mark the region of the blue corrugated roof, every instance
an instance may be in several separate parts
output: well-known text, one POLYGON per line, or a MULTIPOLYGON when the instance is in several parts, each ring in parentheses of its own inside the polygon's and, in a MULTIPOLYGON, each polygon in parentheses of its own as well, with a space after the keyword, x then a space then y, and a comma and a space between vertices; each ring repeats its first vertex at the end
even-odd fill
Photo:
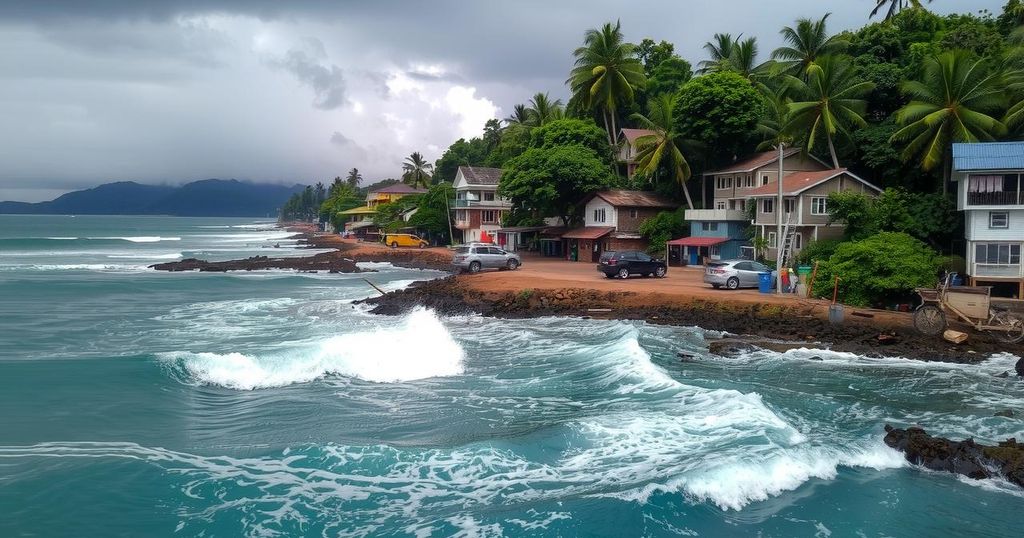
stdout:
POLYGON ((989 170, 1024 170, 1024 142, 987 142, 985 143, 954 143, 952 148, 953 156, 953 170, 958 171, 989 170))

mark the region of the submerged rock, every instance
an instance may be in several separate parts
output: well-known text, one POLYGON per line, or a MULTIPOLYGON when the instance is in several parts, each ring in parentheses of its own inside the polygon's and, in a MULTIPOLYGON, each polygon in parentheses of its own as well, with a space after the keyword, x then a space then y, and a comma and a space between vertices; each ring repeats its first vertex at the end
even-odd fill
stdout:
POLYGON ((1008 409, 1000 411, 994 413, 994 416, 1001 417, 1013 417, 1014 415, 1013 411, 1008 409))
POLYGON ((940 437, 933 437, 920 428, 914 427, 899 429, 886 424, 884 442, 889 446, 903 452, 907 461, 934 470, 959 474, 975 479, 982 479, 1000 476, 1019 486, 1024 487, 1024 444, 1018 444, 1015 438, 1010 438, 996 446, 980 445, 969 439, 959 442, 940 437))
POLYGON ((1018 376, 1023 377, 1024 377, 1024 358, 1020 358, 1015 365, 1015 370, 1018 376))
POLYGON ((325 270, 331 273, 353 273, 364 272, 356 264, 354 260, 341 256, 335 252, 329 252, 307 257, 270 258, 266 256, 256 256, 245 259, 215 262, 190 258, 177 261, 150 265, 152 269, 172 272, 185 271, 215 272, 260 270, 275 269, 291 269, 308 273, 315 273, 319 270, 325 270))

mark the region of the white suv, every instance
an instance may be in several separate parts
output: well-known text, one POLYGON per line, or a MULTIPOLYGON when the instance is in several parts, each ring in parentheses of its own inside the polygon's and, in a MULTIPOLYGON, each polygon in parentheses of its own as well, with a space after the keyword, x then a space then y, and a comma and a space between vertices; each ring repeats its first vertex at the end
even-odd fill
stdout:
POLYGON ((453 265, 461 271, 467 271, 471 273, 476 273, 486 268, 491 268, 515 270, 522 264, 520 258, 517 254, 507 252, 499 247, 480 244, 472 244, 464 246, 456 247, 453 259, 453 265))

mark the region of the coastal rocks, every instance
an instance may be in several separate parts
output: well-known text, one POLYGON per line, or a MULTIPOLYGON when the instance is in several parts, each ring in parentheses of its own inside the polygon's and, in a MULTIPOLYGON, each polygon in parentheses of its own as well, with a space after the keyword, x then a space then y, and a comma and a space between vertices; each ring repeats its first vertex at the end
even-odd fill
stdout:
POLYGON ((783 353, 796 349, 820 349, 821 345, 805 342, 795 342, 777 341, 761 338, 741 337, 712 340, 708 342, 710 353, 722 356, 733 356, 760 349, 783 353))
POLYGON ((1024 487, 1024 444, 1020 444, 1013 438, 1001 442, 996 446, 980 445, 969 439, 959 442, 940 437, 933 437, 920 428, 912 427, 902 430, 886 424, 885 444, 904 453, 907 461, 934 470, 959 474, 975 479, 1001 477, 1019 486, 1024 487))
POLYGON ((1017 361, 1015 365, 1015 369, 1017 376, 1022 377, 1024 377, 1024 358, 1022 358, 1017 361))
POLYGON ((1014 416, 1013 410, 1007 409, 1006 410, 998 411, 994 414, 994 416, 1001 417, 1005 417, 1010 418, 1014 416))
POLYGON ((302 272, 313 272, 324 271, 332 273, 356 273, 364 271, 357 267, 355 261, 341 256, 335 252, 317 254, 311 257, 270 258, 266 256, 256 256, 240 260, 213 262, 191 258, 170 262, 151 265, 150 267, 156 270, 177 272, 184 271, 217 272, 265 270, 270 269, 290 269, 302 272))

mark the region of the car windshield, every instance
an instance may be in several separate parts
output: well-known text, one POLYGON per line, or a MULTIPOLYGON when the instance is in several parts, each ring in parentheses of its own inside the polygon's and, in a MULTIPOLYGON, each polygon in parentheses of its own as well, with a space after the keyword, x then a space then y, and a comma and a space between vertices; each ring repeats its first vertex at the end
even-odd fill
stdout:
POLYGON ((459 254, 468 254, 471 248, 467 247, 459 247, 455 249, 455 252, 459 254))
POLYGON ((605 251, 601 256, 600 261, 604 262, 609 260, 617 256, 617 252, 611 251, 605 251))

